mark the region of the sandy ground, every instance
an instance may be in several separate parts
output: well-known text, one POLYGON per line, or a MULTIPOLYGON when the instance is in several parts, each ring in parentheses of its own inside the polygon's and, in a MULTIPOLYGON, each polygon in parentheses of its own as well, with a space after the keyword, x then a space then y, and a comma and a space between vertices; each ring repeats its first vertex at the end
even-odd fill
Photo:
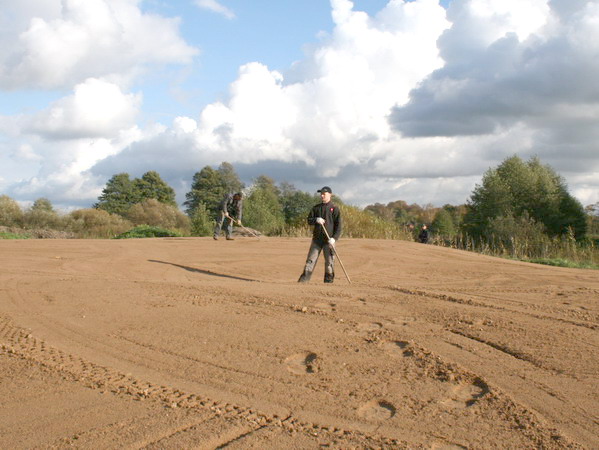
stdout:
POLYGON ((198 238, 130 240, 0 240, 0 448, 259 448, 414 448, 437 449, 488 448, 599 448, 599 272, 547 267, 402 241, 340 240, 338 249, 353 284, 349 284, 338 264, 335 284, 324 285, 322 257, 310 285, 297 284, 309 245, 309 239, 241 238, 231 241, 198 238))

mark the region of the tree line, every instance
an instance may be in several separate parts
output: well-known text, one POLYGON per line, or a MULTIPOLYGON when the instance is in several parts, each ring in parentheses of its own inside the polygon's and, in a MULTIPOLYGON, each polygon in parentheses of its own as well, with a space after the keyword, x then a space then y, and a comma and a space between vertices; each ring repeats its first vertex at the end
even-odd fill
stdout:
MULTIPOLYGON (((546 237, 551 238, 568 237, 580 242, 597 236, 599 204, 583 208, 579 201, 569 194, 564 179, 537 158, 524 161, 516 155, 487 171, 465 204, 437 206, 412 204, 399 200, 385 205, 378 203, 361 208, 345 205, 341 198, 335 196, 334 201, 340 205, 346 218, 345 235, 349 237, 410 238, 422 224, 428 224, 438 242, 467 239, 480 244, 491 243, 506 246, 513 244, 514 238, 546 237)), ((312 206, 320 201, 319 195, 304 192, 287 182, 277 183, 266 175, 258 176, 248 188, 241 181, 232 164, 223 161, 218 167, 206 166, 194 174, 181 211, 176 202, 174 189, 165 182, 156 171, 148 171, 139 178, 132 178, 126 173, 119 173, 109 179, 96 203, 89 209, 76 211, 62 217, 55 212, 49 199, 39 199, 25 212, 7 196, 0 196, 0 225, 30 228, 44 225, 67 230, 80 235, 87 227, 97 229, 104 238, 130 227, 145 224, 174 229, 185 235, 206 236, 211 234, 220 203, 227 193, 244 192, 244 225, 270 235, 307 235, 306 216, 312 206)))
MULTIPOLYGON (((189 228, 192 235, 205 236, 212 234, 214 226, 214 219, 217 215, 222 200, 229 193, 244 192, 244 208, 243 223, 266 234, 282 234, 286 228, 297 226, 300 220, 318 200, 316 196, 303 192, 286 182, 277 185, 273 179, 263 174, 256 178, 248 189, 241 181, 233 166, 227 162, 222 162, 217 169, 207 165, 193 175, 190 191, 186 193, 184 205, 189 228)), ((162 180, 157 172, 152 171, 144 174, 141 178, 132 180, 127 173, 121 173, 113 176, 107 183, 94 208, 131 219, 131 212, 138 205, 146 203, 151 199, 155 199, 158 203, 176 208, 175 191, 162 180)), ((161 207, 157 204, 153 204, 154 210, 161 207)))
POLYGON ((597 221, 599 213, 599 203, 585 207, 569 193, 564 179, 549 166, 543 164, 536 156, 525 162, 519 156, 512 156, 503 161, 498 167, 489 169, 483 176, 482 183, 476 186, 467 203, 460 205, 445 205, 439 209, 429 206, 423 208, 416 204, 409 205, 403 201, 392 202, 386 205, 376 204, 365 207, 373 213, 408 225, 422 223, 428 224, 435 235, 444 238, 453 238, 461 234, 480 242, 500 240, 505 243, 516 237, 539 235, 551 237, 569 236, 578 241, 584 241, 587 236, 596 238, 598 233, 597 221))

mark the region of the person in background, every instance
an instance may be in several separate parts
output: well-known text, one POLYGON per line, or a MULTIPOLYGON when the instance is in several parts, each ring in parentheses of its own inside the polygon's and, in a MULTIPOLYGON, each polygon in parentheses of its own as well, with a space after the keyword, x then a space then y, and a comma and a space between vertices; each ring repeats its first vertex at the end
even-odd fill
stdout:
POLYGON ((220 205, 219 214, 216 220, 216 224, 213 237, 216 241, 218 239, 225 221, 227 222, 226 229, 226 240, 233 240, 232 233, 232 228, 234 221, 241 225, 242 211, 242 200, 243 196, 241 192, 233 194, 227 194, 220 205))
POLYGON ((429 242, 430 234, 426 224, 423 224, 420 231, 418 235, 418 241, 425 244, 429 242))
POLYGON ((342 232, 342 221, 339 208, 331 202, 332 192, 331 187, 325 186, 318 191, 321 196, 321 202, 313 207, 310 212, 307 219, 309 225, 313 226, 313 234, 305 265, 303 272, 299 278, 298 282, 304 283, 309 281, 321 251, 324 251, 325 265, 324 283, 333 283, 334 279, 334 247, 342 232))

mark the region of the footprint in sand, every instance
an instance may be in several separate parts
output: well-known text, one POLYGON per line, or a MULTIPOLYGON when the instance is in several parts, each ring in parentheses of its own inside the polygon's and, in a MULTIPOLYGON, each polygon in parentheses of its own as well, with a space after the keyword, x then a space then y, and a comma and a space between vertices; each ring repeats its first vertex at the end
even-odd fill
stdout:
POLYGON ((382 344, 384 349, 394 356, 398 356, 409 357, 414 355, 413 351, 410 347, 410 343, 406 341, 386 341, 382 344))
POLYGON ((315 353, 309 352, 304 352, 296 354, 287 357, 284 361, 287 367, 290 372, 298 375, 302 375, 308 373, 314 373, 318 371, 318 368, 316 364, 317 356, 315 353))
POLYGON ((371 322, 369 323, 361 323, 357 325, 358 330, 362 332, 368 332, 375 331, 379 330, 383 328, 383 324, 378 322, 371 322))
POLYGON ((431 446, 431 450, 467 450, 467 447, 466 447, 456 444, 444 442, 434 442, 431 446))
POLYGON ((447 398, 440 403, 451 408, 465 408, 471 406, 490 391, 486 383, 479 379, 476 379, 473 383, 457 385, 451 389, 447 398))
POLYGON ((319 309, 333 312, 337 312, 336 311, 337 304, 335 303, 328 302, 326 303, 318 303, 314 306, 319 309))
POLYGON ((358 408, 357 412, 360 417, 366 420, 371 421, 376 421, 378 422, 386 420, 394 416, 397 409, 390 403, 384 400, 372 400, 358 408))

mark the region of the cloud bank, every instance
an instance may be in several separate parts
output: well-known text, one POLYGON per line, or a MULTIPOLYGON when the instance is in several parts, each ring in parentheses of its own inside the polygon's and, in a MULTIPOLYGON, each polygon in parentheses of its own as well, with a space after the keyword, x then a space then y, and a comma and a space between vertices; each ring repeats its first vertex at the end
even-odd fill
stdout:
MULTIPOLYGON (((374 17, 357 10, 350 0, 331 0, 334 28, 305 50, 305 57, 284 71, 274 71, 259 61, 249 61, 239 69, 237 79, 230 84, 227 98, 204 106, 195 117, 175 117, 170 124, 138 123, 144 95, 134 84, 149 68, 167 64, 188 64, 198 50, 183 40, 178 31, 179 21, 141 12, 139 0, 50 1, 32 17, 27 14, 27 0, 2 15, 0 24, 12 23, 1 35, 0 82, 1 89, 68 89, 70 93, 31 114, 0 116, 0 163, 2 167, 0 191, 24 202, 43 196, 63 205, 91 206, 110 176, 123 171, 135 176, 154 169, 175 188, 181 202, 195 173, 206 165, 231 162, 246 182, 263 173, 311 192, 327 183, 347 202, 359 205, 400 200, 425 204, 464 203, 485 171, 515 153, 526 159, 534 154, 566 177, 572 193, 586 205, 599 201, 599 145, 597 123, 599 112, 599 59, 599 2, 578 0, 453 0, 446 11, 436 0, 391 0, 374 17)), ((218 2, 198 2, 199 6, 227 15, 218 2)))

